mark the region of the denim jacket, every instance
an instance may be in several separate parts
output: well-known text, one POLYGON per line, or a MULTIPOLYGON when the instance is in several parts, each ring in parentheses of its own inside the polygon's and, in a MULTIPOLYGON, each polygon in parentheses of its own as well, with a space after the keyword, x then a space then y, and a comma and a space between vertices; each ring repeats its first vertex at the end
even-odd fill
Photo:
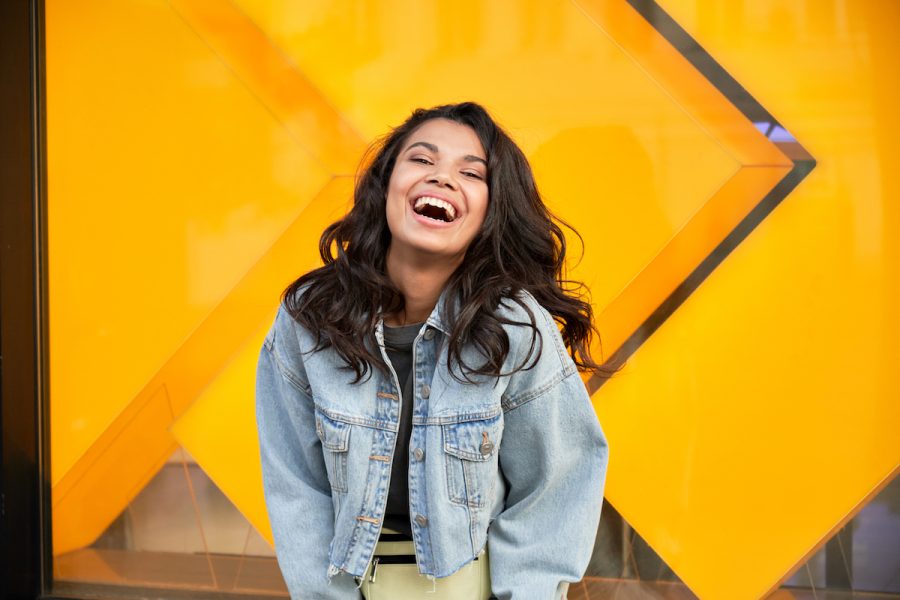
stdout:
MULTIPOLYGON (((434 578, 447 577, 472 560, 488 544, 492 590, 500 600, 549 600, 564 597, 568 582, 580 581, 587 567, 598 527, 608 455, 606 442, 587 393, 550 314, 526 293, 521 297, 533 313, 541 337, 532 349, 530 327, 504 324, 511 343, 504 373, 525 361, 533 367, 497 378, 475 377, 475 383, 462 383, 451 376, 446 367, 448 324, 442 321, 443 295, 413 343, 413 398, 401 398, 396 374, 386 377, 375 368, 370 378, 354 384, 353 377, 333 348, 312 352, 314 337, 281 308, 261 350, 257 375, 256 406, 265 495, 278 561, 292 598, 360 599, 354 576, 362 576, 372 558, 385 510, 401 402, 413 402, 408 481, 411 522, 418 572, 434 578)), ((502 318, 528 323, 528 314, 517 304, 506 299, 497 311, 502 318)), ((482 364, 474 348, 464 348, 463 357, 469 365, 482 364)), ((383 322, 378 323, 376 334, 384 359, 391 365, 384 350, 383 322)))

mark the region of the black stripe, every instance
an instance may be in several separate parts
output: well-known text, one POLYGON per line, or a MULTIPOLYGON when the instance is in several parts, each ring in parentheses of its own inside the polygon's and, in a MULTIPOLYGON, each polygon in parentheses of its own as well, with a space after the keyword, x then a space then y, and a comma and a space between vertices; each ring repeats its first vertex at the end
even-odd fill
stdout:
POLYGON ((377 555, 378 565, 391 564, 416 564, 416 559, 415 555, 377 555))
MULTIPOLYGON (((615 367, 623 363, 667 319, 708 276, 816 166, 816 161, 802 145, 793 141, 771 141, 793 161, 793 168, 741 221, 725 238, 653 312, 605 362, 607 366, 615 367)), ((766 126, 766 132, 760 134, 768 137, 779 128, 786 131, 784 127, 654 0, 628 0, 629 4, 666 40, 681 54, 752 123, 766 126)), ((595 374, 587 383, 588 390, 592 395, 606 380, 595 374)))
POLYGON ((401 533, 394 534, 386 533, 382 533, 379 538, 379 542, 411 542, 412 540, 407 536, 401 533))
MULTIPOLYGON (((416 564, 416 559, 415 555, 404 555, 377 555, 374 557, 378 560, 378 565, 393 564, 416 564)), ((480 558, 476 556, 472 561, 476 561, 480 558)))

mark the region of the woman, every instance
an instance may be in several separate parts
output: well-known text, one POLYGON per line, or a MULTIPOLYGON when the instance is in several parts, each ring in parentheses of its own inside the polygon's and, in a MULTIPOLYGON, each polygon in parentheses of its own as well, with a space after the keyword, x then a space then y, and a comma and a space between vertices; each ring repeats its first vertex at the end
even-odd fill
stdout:
POLYGON ((580 580, 590 557, 599 519, 608 448, 577 369, 602 373, 588 350, 592 329, 590 305, 561 287, 565 239, 541 200, 525 156, 479 104, 465 103, 419 110, 382 140, 358 180, 350 214, 325 230, 319 243, 324 266, 300 277, 285 291, 283 304, 261 352, 257 388, 257 409, 265 493, 279 564, 293 598, 331 598, 386 597, 544 599, 564 598, 568 583, 580 580))

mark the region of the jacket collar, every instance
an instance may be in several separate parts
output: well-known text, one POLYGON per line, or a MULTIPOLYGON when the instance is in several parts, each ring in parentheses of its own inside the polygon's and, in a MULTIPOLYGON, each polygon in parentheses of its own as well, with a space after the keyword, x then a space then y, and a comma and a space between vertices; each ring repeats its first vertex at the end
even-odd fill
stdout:
MULTIPOLYGON (((425 324, 439 330, 445 335, 449 335, 452 325, 444 319, 445 312, 444 309, 446 304, 453 302, 451 314, 456 314, 458 309, 458 301, 449 297, 448 289, 445 285, 429 317, 426 319, 425 324)), ((376 339, 383 344, 383 335, 384 319, 380 316, 376 328, 376 339)))
POLYGON ((445 311, 445 306, 452 301, 453 305, 446 308, 451 308, 450 314, 457 314, 458 307, 456 300, 449 297, 448 288, 445 286, 440 295, 432 312, 426 321, 427 324, 439 330, 446 335, 450 335, 451 324, 445 322, 444 317, 447 311, 445 311))

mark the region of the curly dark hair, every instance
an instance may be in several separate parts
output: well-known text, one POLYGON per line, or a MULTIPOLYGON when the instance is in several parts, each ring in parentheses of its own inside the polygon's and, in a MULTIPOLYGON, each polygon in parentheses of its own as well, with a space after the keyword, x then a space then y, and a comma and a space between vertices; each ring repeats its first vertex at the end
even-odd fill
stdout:
POLYGON ((355 186, 353 207, 345 217, 324 229, 318 248, 324 265, 301 276, 285 290, 283 300, 288 311, 298 323, 317 336, 316 350, 332 347, 361 381, 374 368, 389 373, 374 336, 379 318, 403 310, 405 299, 386 274, 385 263, 391 237, 386 217, 386 193, 397 156, 410 135, 426 121, 444 118, 470 127, 478 137, 487 156, 488 208, 482 227, 469 246, 462 262, 446 283, 444 310, 443 320, 452 325, 447 358, 449 371, 459 380, 469 380, 472 374, 496 377, 530 367, 538 353, 525 353, 526 358, 510 372, 501 372, 511 346, 503 324, 527 326, 532 330, 531 346, 540 352, 541 342, 534 315, 519 294, 525 290, 560 323, 562 337, 577 368, 607 378, 613 371, 593 361, 589 346, 595 331, 591 305, 584 297, 584 285, 564 279, 565 237, 557 221, 577 235, 574 229, 553 216, 541 200, 529 163, 523 153, 481 105, 471 102, 415 110, 405 122, 374 144, 367 153, 355 186), (510 321, 495 313, 502 299, 518 303, 531 322, 510 321), (485 359, 483 364, 473 366, 462 361, 462 348, 471 342, 485 359))

